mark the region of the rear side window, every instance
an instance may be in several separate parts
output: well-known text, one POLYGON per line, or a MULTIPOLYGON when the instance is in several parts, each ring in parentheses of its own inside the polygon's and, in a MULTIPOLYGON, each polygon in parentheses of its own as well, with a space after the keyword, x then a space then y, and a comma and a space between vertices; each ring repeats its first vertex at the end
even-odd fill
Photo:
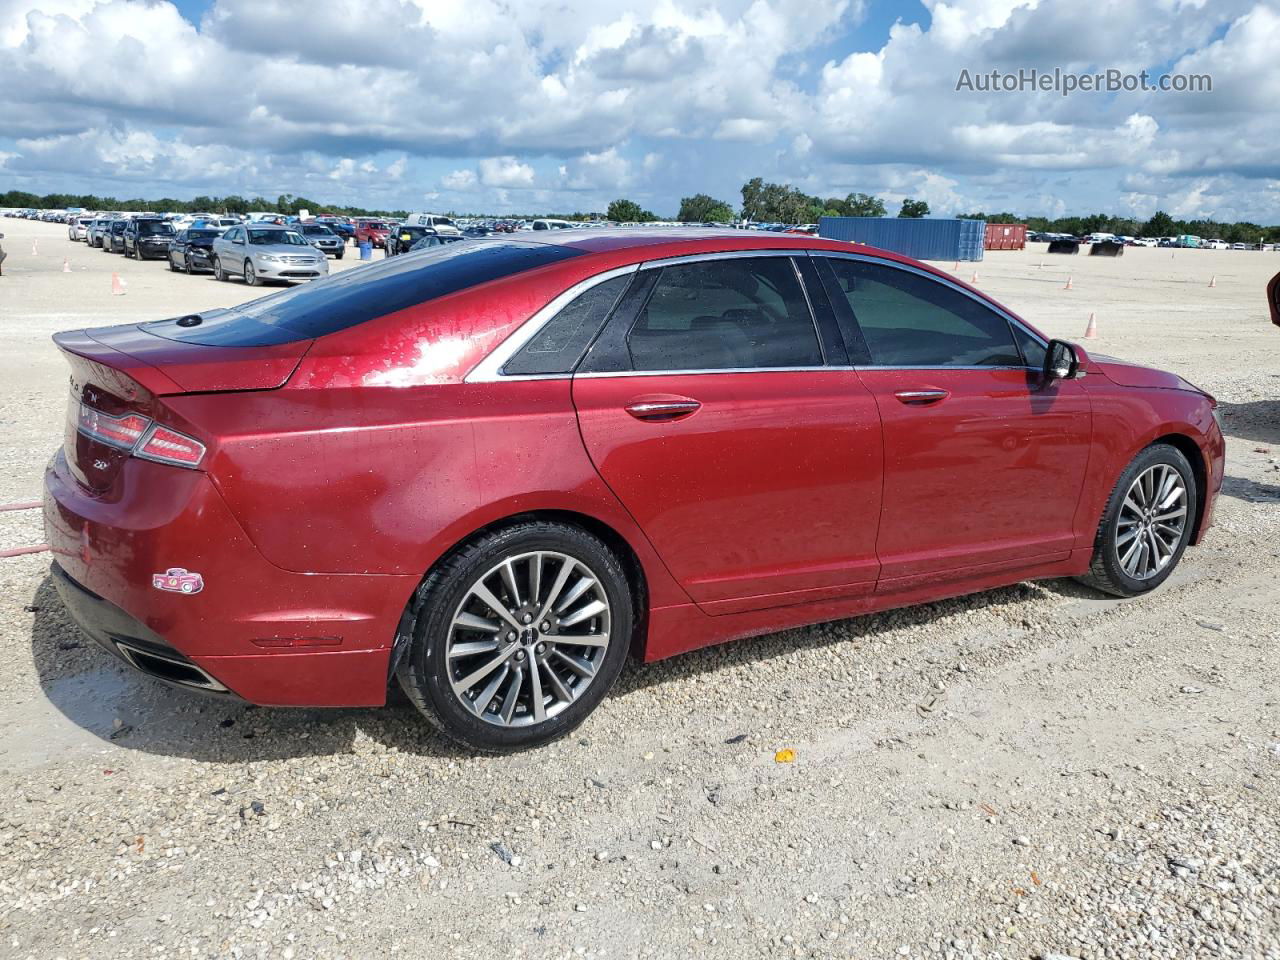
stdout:
POLYGON ((572 372, 593 339, 605 322, 617 301, 632 279, 629 273, 599 283, 584 292, 564 307, 514 356, 502 368, 503 375, 534 375, 563 374, 572 372))
POLYGON ((641 310, 626 340, 635 371, 742 369, 822 366, 823 358, 811 312, 789 257, 754 257, 705 261, 664 267, 645 306, 641 310))
POLYGON ((581 251, 558 245, 504 241, 470 240, 434 248, 411 256, 391 258, 227 309, 205 312, 200 326, 180 327, 171 319, 142 325, 141 329, 158 336, 199 344, 235 346, 270 345, 318 337, 478 285, 581 255, 581 251))
POLYGON ((976 300, 933 279, 909 271, 862 261, 828 258, 838 288, 831 294, 844 297, 866 342, 873 366, 1023 366, 1008 320, 976 300))

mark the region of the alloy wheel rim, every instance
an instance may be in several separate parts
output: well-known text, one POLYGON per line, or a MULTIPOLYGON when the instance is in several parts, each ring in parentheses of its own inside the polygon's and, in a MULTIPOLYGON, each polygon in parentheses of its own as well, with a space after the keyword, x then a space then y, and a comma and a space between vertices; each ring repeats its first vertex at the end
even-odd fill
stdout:
POLYGON ((1157 464, 1144 471, 1133 481, 1121 505, 1116 532, 1116 554, 1121 567, 1128 576, 1143 581, 1151 579, 1168 567, 1177 551, 1187 524, 1188 494, 1185 482, 1179 472, 1167 464, 1157 464))
POLYGON ((534 551, 507 558, 492 567, 470 586, 451 621, 446 649, 447 678, 454 693, 467 712, 492 725, 508 728, 534 726, 558 715, 579 699, 597 676, 611 641, 611 605, 600 577, 585 562, 556 551, 534 551))

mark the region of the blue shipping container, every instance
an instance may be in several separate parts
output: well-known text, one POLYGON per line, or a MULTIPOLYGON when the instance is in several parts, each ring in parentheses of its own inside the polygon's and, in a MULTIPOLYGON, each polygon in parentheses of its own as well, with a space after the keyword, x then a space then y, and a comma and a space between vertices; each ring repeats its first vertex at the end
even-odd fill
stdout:
POLYGON ((860 243, 901 254, 919 260, 950 261, 979 261, 983 259, 986 222, 981 220, 952 219, 868 217, 821 217, 819 224, 819 236, 828 239, 860 243))

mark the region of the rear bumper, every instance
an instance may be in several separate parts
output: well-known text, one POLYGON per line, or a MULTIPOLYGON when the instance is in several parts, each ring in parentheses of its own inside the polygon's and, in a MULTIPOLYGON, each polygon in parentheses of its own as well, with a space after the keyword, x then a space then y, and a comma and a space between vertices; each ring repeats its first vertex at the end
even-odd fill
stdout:
POLYGON ((188 663, 227 691, 256 704, 290 706, 367 706, 385 703, 390 649, 405 602, 416 586, 412 577, 292 573, 271 565, 253 546, 205 474, 132 459, 122 466, 124 488, 134 496, 118 501, 91 496, 73 480, 61 450, 45 472, 44 526, 55 560, 55 581, 72 617, 90 637, 135 667, 179 685, 215 688, 165 675, 188 663), (161 591, 153 585, 153 576, 177 565, 203 577, 203 589, 191 594, 161 591), (167 653, 178 666, 155 663, 167 653))

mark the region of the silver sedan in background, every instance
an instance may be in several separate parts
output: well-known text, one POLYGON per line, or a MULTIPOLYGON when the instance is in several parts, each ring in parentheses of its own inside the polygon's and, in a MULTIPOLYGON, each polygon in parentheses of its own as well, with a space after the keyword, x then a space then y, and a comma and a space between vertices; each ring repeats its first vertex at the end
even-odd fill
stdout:
POLYGON ((247 224, 232 227, 213 242, 212 263, 215 278, 223 282, 232 276, 242 276, 247 285, 256 286, 269 281, 292 281, 321 278, 328 275, 328 261, 326 255, 311 244, 296 230, 281 226, 247 224))

